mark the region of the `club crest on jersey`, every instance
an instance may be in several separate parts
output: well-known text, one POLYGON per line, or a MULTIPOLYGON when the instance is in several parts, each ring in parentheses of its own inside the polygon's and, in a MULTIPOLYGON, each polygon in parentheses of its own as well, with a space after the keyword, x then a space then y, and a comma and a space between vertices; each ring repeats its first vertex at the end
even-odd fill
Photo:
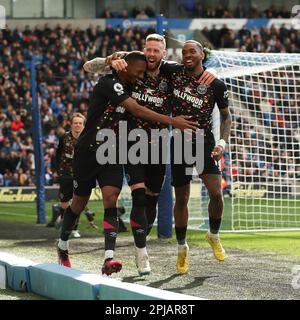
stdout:
POLYGON ((124 94, 124 90, 122 84, 118 83, 115 83, 113 87, 114 91, 116 92, 118 96, 124 94))
POLYGON ((199 85, 196 89, 199 94, 205 94, 207 91, 207 86, 205 85, 199 85))
POLYGON ((161 81, 159 85, 159 90, 163 92, 166 92, 168 88, 168 84, 164 81, 161 81))

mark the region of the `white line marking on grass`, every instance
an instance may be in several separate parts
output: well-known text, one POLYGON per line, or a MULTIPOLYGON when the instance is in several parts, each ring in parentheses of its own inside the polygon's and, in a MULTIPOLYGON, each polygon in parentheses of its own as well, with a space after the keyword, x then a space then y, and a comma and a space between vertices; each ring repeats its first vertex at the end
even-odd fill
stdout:
POLYGON ((0 211, 0 216, 3 215, 9 215, 20 216, 35 217, 37 216, 35 215, 26 214, 18 213, 8 212, 4 212, 0 211))
POLYGON ((3 207, 21 207, 19 206, 25 207, 23 206, 27 207, 34 208, 36 207, 36 204, 26 203, 11 203, 7 204, 5 203, 1 203, 0 206, 3 207))

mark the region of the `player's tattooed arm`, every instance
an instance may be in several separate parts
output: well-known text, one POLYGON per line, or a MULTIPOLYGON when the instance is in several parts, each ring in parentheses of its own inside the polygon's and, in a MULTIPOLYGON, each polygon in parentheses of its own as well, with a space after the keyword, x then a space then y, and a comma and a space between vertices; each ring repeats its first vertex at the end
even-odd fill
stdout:
POLYGON ((105 61, 107 59, 103 58, 94 58, 94 59, 87 61, 83 66, 83 67, 86 72, 93 73, 102 73, 106 71, 107 65, 105 61))
POLYGON ((220 139, 226 140, 224 141, 227 143, 228 143, 230 132, 232 120, 231 119, 231 115, 228 107, 226 108, 219 109, 221 118, 220 131, 220 139))
POLYGON ((226 145, 226 141, 228 143, 230 131, 231 123, 231 117, 230 112, 228 107, 220 109, 221 118, 220 139, 217 143, 213 150, 211 154, 212 158, 213 158, 218 161, 221 159, 224 153, 226 145))
POLYGON ((93 73, 104 73, 108 71, 110 66, 112 66, 118 71, 122 68, 123 60, 124 62, 123 58, 127 53, 128 52, 121 51, 113 54, 104 58, 98 57, 88 61, 83 65, 83 67, 86 72, 93 73), (117 62, 116 66, 116 69, 114 65, 113 62, 117 62))
POLYGON ((221 120, 220 129, 220 139, 219 141, 214 148, 211 154, 212 158, 213 158, 217 161, 221 159, 225 150, 226 143, 228 143, 230 133, 231 123, 231 115, 228 107, 219 109, 220 111, 221 120))

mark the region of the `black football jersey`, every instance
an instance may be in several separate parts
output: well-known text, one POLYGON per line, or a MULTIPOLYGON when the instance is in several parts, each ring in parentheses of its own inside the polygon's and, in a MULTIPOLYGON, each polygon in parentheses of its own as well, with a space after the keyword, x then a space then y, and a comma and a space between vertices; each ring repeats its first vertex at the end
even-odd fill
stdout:
POLYGON ((198 83, 197 81, 200 77, 194 77, 186 74, 183 66, 180 70, 174 71, 171 77, 173 94, 172 106, 172 112, 173 116, 185 115, 192 116, 191 120, 196 122, 199 124, 199 128, 207 131, 211 131, 212 121, 212 114, 216 102, 219 109, 226 108, 228 107, 228 93, 225 83, 216 78, 210 85, 203 85, 198 83))
MULTIPOLYGON (((158 113, 166 115, 170 114, 170 104, 169 104, 172 93, 170 81, 170 77, 166 69, 164 70, 161 69, 158 76, 152 77, 146 73, 143 80, 138 80, 134 86, 132 90, 131 95, 139 104, 148 108, 158 113)), ((167 127, 167 125, 161 123, 148 121, 143 119, 134 117, 131 113, 125 113, 128 121, 128 129, 130 130, 135 128, 139 128, 147 130, 154 129, 162 129, 167 127)), ((165 63, 164 61, 162 65, 165 63)))
POLYGON ((58 166, 58 175, 61 176, 65 175, 72 176, 73 174, 73 163, 74 149, 77 142, 77 139, 73 136, 71 131, 68 131, 61 137, 58 146, 56 154, 58 166))
POLYGON ((78 147, 83 148, 93 149, 97 148, 96 138, 97 132, 101 129, 113 129, 117 135, 119 123, 120 120, 124 120, 125 108, 119 104, 130 97, 130 88, 125 88, 116 74, 109 74, 99 79, 98 83, 96 84, 90 97, 90 101, 89 105, 86 125, 78 140, 78 147))

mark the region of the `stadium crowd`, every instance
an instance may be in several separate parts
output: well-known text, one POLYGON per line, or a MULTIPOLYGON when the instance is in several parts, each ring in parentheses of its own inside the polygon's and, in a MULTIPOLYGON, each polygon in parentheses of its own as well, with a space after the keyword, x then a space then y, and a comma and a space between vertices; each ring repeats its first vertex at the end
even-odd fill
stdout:
POLYGON ((55 151, 59 139, 70 126, 70 118, 73 112, 82 112, 86 117, 90 92, 97 79, 84 72, 82 65, 89 58, 96 56, 105 56, 113 52, 121 50, 141 50, 144 44, 144 38, 155 30, 124 30, 108 28, 102 32, 99 28, 90 27, 86 30, 73 29, 69 26, 63 29, 59 26, 51 30, 46 24, 43 29, 37 27, 33 29, 27 27, 22 33, 17 27, 14 31, 7 29, 0 31, 0 167, 0 186, 26 186, 34 184, 34 160, 32 134, 32 119, 31 108, 32 104, 30 70, 30 59, 34 55, 37 62, 38 102, 41 113, 43 132, 43 144, 46 175, 46 184, 50 185, 56 182, 57 174, 56 175, 55 151))
POLYGON ((142 19, 146 19, 151 18, 156 16, 156 14, 154 10, 151 6, 146 6, 145 8, 141 9, 138 8, 140 7, 134 7, 130 10, 125 9, 121 12, 115 11, 113 11, 109 8, 105 8, 101 13, 99 17, 107 19, 112 18, 119 18, 124 19, 131 18, 142 19))
POLYGON ((229 6, 229 1, 220 1, 218 5, 214 6, 203 0, 188 0, 190 1, 182 0, 177 0, 177 4, 179 8, 184 13, 191 18, 246 18, 250 19, 265 18, 271 19, 276 18, 291 18, 291 12, 290 8, 286 8, 284 5, 280 6, 271 5, 271 6, 263 10, 253 3, 251 6, 240 3, 235 7, 229 6))
MULTIPOLYGON (((177 0, 176 7, 177 8, 176 17, 178 17, 178 14, 183 17, 194 18, 249 18, 247 19, 266 18, 270 19, 277 18, 291 18, 291 10, 286 8, 283 6, 276 6, 272 5, 266 9, 263 10, 254 5, 249 7, 239 4, 235 7, 230 7, 228 1, 222 1, 217 5, 208 4, 207 1, 199 0, 177 0)), ((114 18, 129 19, 127 18, 145 19, 155 17, 157 14, 151 6, 146 6, 145 8, 133 7, 131 9, 119 11, 115 11, 109 8, 105 8, 99 15, 100 18, 114 18)), ((173 18, 171 9, 170 12, 164 12, 166 17, 173 18)))
MULTIPOLYGON (((293 184, 300 176, 300 139, 299 135, 300 129, 300 111, 299 107, 300 95, 297 89, 300 85, 300 81, 293 78, 293 71, 299 73, 300 70, 295 67, 294 70, 287 70, 281 73, 273 71, 267 72, 263 75, 267 78, 258 78, 253 76, 251 80, 249 76, 243 80, 233 81, 231 89, 234 100, 239 99, 244 106, 244 110, 248 109, 252 117, 260 121, 261 126, 257 126, 242 115, 243 107, 241 106, 239 111, 236 106, 233 118, 230 143, 232 154, 231 169, 234 182, 248 183, 252 182, 257 184, 277 181, 279 185, 286 185, 293 184)), ((230 166, 225 166, 224 171, 224 175, 228 180, 230 177, 230 166)))
POLYGON ((214 25, 212 29, 204 28, 202 31, 208 40, 212 43, 215 48, 236 48, 238 51, 274 53, 300 53, 300 29, 290 29, 284 24, 278 29, 273 26, 268 27, 248 29, 245 27, 237 31, 230 29, 225 24, 222 29, 217 29, 214 25))
MULTIPOLYGON (((30 186, 34 184, 34 159, 32 135, 31 93, 30 89, 31 83, 29 67, 31 58, 34 54, 37 62, 38 103, 41 113, 43 132, 43 143, 46 177, 46 184, 51 185, 56 182, 57 175, 56 171, 55 154, 58 140, 70 126, 70 118, 73 112, 81 112, 86 116, 90 92, 97 79, 83 71, 82 65, 85 61, 96 56, 105 56, 119 50, 139 50, 143 49, 145 36, 156 31, 151 29, 145 30, 136 28, 125 30, 108 27, 104 30, 91 26, 85 30, 68 26, 64 29, 58 26, 52 30, 47 24, 43 28, 37 27, 33 29, 26 27, 24 31, 7 29, 0 31, 0 186, 30 186)), ((288 53, 290 46, 289 39, 299 49, 300 32, 281 30, 276 32, 271 28, 262 30, 256 37, 264 43, 266 36, 269 43, 267 52, 278 52, 276 42, 279 41, 288 53)), ((294 117, 300 114, 296 110, 295 104, 295 115, 286 112, 282 115, 279 110, 288 106, 271 105, 271 115, 263 115, 264 121, 270 121, 272 130, 299 130, 300 119, 294 117), (291 120, 284 117, 291 116, 291 120)), ((252 46, 258 51, 265 51, 262 47, 257 47, 254 34, 245 33, 244 29, 237 33, 240 41, 246 41, 245 50, 250 50, 252 46)), ((279 151, 278 155, 271 156, 267 159, 261 159, 258 165, 271 165, 275 166, 277 157, 280 164, 282 156, 279 151)), ((237 117, 234 125, 241 125, 247 120, 237 117)), ((255 107, 262 107, 264 99, 254 102, 255 107)), ((259 134, 248 123, 249 131, 252 135, 259 134)), ((235 146, 243 136, 233 136, 235 146)), ((292 93, 295 101, 300 101, 299 93, 292 93)), ((240 155, 248 156, 250 150, 246 149, 240 155)), ((271 173, 270 168, 256 168, 255 170, 265 170, 271 173)), ((247 158, 236 163, 238 167, 242 161, 249 163, 247 158)), ((249 145, 249 148, 260 148, 261 146, 249 145)), ((293 166, 300 165, 295 163, 287 164, 293 166)), ((280 149, 277 143, 276 151, 280 149)), ((240 130, 231 130, 236 133, 240 130)))

